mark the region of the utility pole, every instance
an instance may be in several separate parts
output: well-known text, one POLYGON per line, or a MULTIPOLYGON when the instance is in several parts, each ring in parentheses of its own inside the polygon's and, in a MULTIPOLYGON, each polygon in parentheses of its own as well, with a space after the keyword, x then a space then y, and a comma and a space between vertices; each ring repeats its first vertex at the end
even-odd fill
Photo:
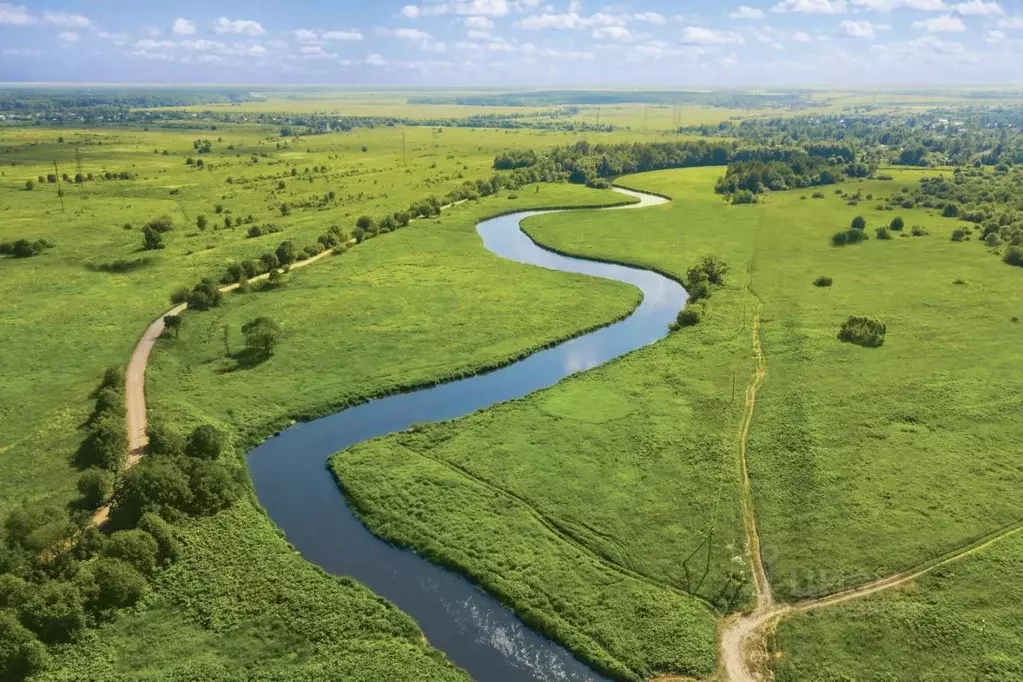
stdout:
POLYGON ((56 160, 54 160, 53 165, 55 172, 55 177, 57 182, 58 188, 58 196, 60 200, 62 213, 66 212, 65 211, 63 196, 63 192, 61 184, 61 178, 60 174, 56 160))
POLYGON ((79 148, 76 144, 75 148, 76 170, 78 176, 81 176, 84 184, 84 175, 80 152, 79 148))

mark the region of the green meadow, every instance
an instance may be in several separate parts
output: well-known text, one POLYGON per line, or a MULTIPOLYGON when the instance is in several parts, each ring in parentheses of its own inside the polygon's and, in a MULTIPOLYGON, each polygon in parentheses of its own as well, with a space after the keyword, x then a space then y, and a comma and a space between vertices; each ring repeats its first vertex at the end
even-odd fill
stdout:
MULTIPOLYGON (((523 227, 534 240, 561 252, 650 268, 681 280, 703 257, 716 256, 729 265, 723 286, 714 287, 697 325, 542 391, 453 421, 416 427, 333 455, 329 465, 353 507, 373 533, 470 577, 527 622, 615 680, 716 678, 721 619, 756 605, 742 509, 741 433, 746 390, 755 372, 754 319, 767 366, 747 442, 747 464, 764 563, 777 601, 796 603, 918 567, 1023 520, 1018 500, 1021 485, 1023 273, 974 233, 960 242, 950 237, 966 220, 942 217, 940 208, 885 209, 887 196, 952 170, 878 169, 882 178, 759 194, 754 205, 733 205, 713 190, 724 166, 625 175, 617 184, 670 196, 672 203, 635 212, 583 210, 529 218, 523 227), (840 341, 839 329, 850 316, 877 318, 887 328, 883 346, 869 348, 840 341), (831 239, 859 215, 871 239, 836 247, 831 239), (873 238, 899 216, 906 228, 873 238)), ((23 502, 67 505, 76 498, 77 462, 104 367, 124 365, 146 325, 171 307, 170 293, 291 242, 300 252, 334 227, 350 235, 360 215, 378 218, 492 175, 497 153, 575 143, 580 134, 542 131, 388 126, 305 137, 282 136, 279 126, 201 121, 200 111, 446 118, 495 113, 543 117, 551 108, 412 103, 400 93, 266 92, 266 100, 190 109, 197 115, 161 128, 0 127, 0 242, 47 240, 54 245, 33 258, 0 257, 0 374, 0 518, 23 502), (145 250, 143 226, 164 215, 173 223, 160 249, 145 250)), ((511 263, 485 251, 475 228, 482 219, 512 211, 558 207, 596 208, 629 201, 617 192, 565 183, 541 183, 468 200, 284 274, 281 283, 225 294, 223 306, 182 315, 181 327, 158 340, 145 378, 150 419, 183 438, 199 425, 213 424, 231 441, 221 462, 246 483, 244 452, 280 428, 380 396, 491 369, 629 315, 640 293, 624 284, 511 263), (243 325, 261 316, 277 322, 280 342, 262 362, 245 363, 243 325)), ((467 680, 405 614, 351 579, 327 575, 295 553, 246 485, 241 499, 216 514, 175 519, 180 559, 149 576, 143 600, 68 643, 49 646, 50 664, 37 680, 467 680)), ((1012 679, 1023 677, 1018 576, 1023 540, 1017 532, 880 595, 786 618, 770 643, 775 679, 1012 679)), ((753 116, 788 116, 796 111, 628 103, 599 107, 600 120, 630 130, 586 135, 589 142, 675 141, 668 129, 753 116)), ((883 96, 878 107, 914 109, 965 102, 965 94, 883 96)), ((867 106, 870 94, 834 91, 812 95, 822 113, 867 106)), ((11 582, 0 584, 0 626, 16 607, 11 582)), ((570 120, 595 124, 599 108, 585 105, 570 120)))
MULTIPOLYGON (((4 377, 0 391, 0 513, 24 499, 61 502, 72 498, 76 473, 70 462, 83 437, 79 429, 91 408, 88 397, 106 366, 125 364, 135 342, 150 321, 170 307, 168 296, 176 287, 191 286, 204 276, 219 278, 229 264, 270 251, 287 238, 301 251, 334 224, 350 233, 358 216, 391 213, 432 195, 440 196, 466 181, 490 176, 494 154, 510 147, 561 143, 567 136, 470 129, 376 129, 297 140, 279 138, 276 129, 241 125, 199 130, 0 128, 0 241, 47 239, 57 246, 38 258, 0 260, 0 274, 9 304, 0 311, 0 372, 4 377), (166 214, 175 228, 164 235, 165 249, 143 252, 142 225, 166 214), (273 223, 282 231, 248 239, 249 227, 273 223), (57 183, 46 182, 46 175, 68 173, 72 182, 62 182, 63 211, 57 183), (199 155, 192 143, 210 139, 212 151, 199 155), (134 174, 134 180, 102 179, 105 172, 134 174), (91 173, 95 179, 74 183, 79 161, 85 178, 91 173), (204 160, 204 169, 185 163, 188 158, 204 160), (198 230, 198 216, 206 216, 207 228, 198 230), (289 204, 290 214, 282 215, 280 205, 289 204), (253 223, 236 224, 252 215, 253 223)), ((555 200, 562 188, 546 186, 539 196, 555 200)))

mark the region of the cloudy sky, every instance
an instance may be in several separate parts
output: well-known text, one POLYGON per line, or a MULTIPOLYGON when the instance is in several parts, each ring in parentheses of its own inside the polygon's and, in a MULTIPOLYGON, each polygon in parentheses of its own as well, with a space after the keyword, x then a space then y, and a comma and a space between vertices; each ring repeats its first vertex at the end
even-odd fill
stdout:
POLYGON ((56 0, 23 4, 0 2, 0 81, 95 82, 215 82, 288 84, 526 86, 637 85, 660 86, 763 86, 810 85, 905 86, 1018 83, 1023 72, 1023 0, 631 0, 607 3, 595 0, 422 0, 417 4, 387 0, 314 0, 256 3, 233 0, 182 0, 162 3, 119 0, 56 0))

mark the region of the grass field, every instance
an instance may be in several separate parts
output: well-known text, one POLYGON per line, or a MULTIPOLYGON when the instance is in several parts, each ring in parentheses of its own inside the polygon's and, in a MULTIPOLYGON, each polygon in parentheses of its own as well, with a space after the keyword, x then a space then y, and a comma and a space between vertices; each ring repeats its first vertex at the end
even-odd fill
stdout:
POLYGON ((125 363, 138 336, 151 320, 169 307, 168 294, 180 285, 192 285, 204 276, 220 277, 228 264, 273 250, 282 239, 291 239, 300 250, 336 223, 349 232, 358 216, 391 213, 430 195, 441 195, 465 181, 490 176, 493 157, 501 149, 563 143, 571 137, 505 131, 406 129, 408 168, 404 164, 401 129, 380 129, 328 135, 298 141, 278 139, 276 127, 230 126, 216 131, 8 128, 0 130, 0 241, 48 238, 57 246, 38 258, 0 260, 0 275, 8 304, 0 312, 0 373, 0 514, 22 499, 65 501, 73 497, 75 470, 69 463, 82 438, 79 428, 91 408, 88 398, 105 366, 125 363), (127 171, 137 178, 64 183, 63 212, 56 184, 36 180, 53 172, 53 163, 74 178, 78 153, 84 174, 127 171), (176 223, 162 250, 142 252, 142 224, 166 214, 176 223), (224 220, 250 216, 259 224, 274 222, 283 232, 247 239, 248 225, 224 228, 224 220), (192 147, 197 138, 211 139, 213 150, 200 156, 192 147), (98 269, 120 261, 136 264, 123 273, 98 269), (189 157, 205 159, 205 170, 185 164, 189 157), (207 216, 208 228, 197 230, 197 216, 207 216), (281 203, 294 206, 289 216, 281 216, 281 203), (33 191, 25 191, 26 180, 37 181, 33 191), (333 200, 322 202, 329 191, 336 193, 333 200))
POLYGON ((773 667, 779 682, 811 679, 990 680, 1023 680, 1023 631, 1020 627, 1020 611, 1023 606, 1023 593, 1018 578, 1018 568, 1023 560, 1023 538, 1019 533, 964 559, 935 570, 913 585, 879 596, 817 612, 797 615, 781 624, 774 647, 780 654, 773 667))
MULTIPOLYGON (((1011 425, 1019 413, 1016 354, 1018 298, 1013 293, 1018 273, 977 245, 952 243, 948 237, 956 222, 922 210, 903 211, 907 225, 924 225, 932 234, 835 248, 829 237, 862 213, 871 227, 891 221, 893 213, 872 211, 873 201, 852 207, 835 194, 804 200, 800 192, 772 194, 761 206, 728 207, 710 192, 718 168, 648 174, 624 179, 624 184, 672 195, 675 205, 651 211, 626 231, 609 215, 540 217, 527 225, 531 236, 567 252, 623 260, 679 272, 703 253, 715 252, 734 265, 730 288, 711 299, 711 319, 662 343, 529 398, 410 436, 395 436, 334 458, 334 466, 372 528, 456 565, 531 614, 545 595, 526 572, 508 587, 522 521, 511 521, 530 507, 593 553, 684 590, 680 561, 712 525, 721 544, 711 574, 720 577, 728 564, 724 548, 743 547, 737 514, 737 412, 726 405, 734 375, 741 391, 750 372, 748 320, 762 299, 762 338, 769 368, 750 438, 751 475, 768 571, 781 599, 818 594, 910 567, 1017 519, 1012 490, 1020 483, 1011 425), (889 324, 888 342, 879 350, 843 345, 835 338, 840 322, 851 314, 877 315, 889 324), (476 523, 467 528, 423 481, 458 483, 458 510, 471 505, 476 523), (580 420, 572 414, 600 413, 609 404, 617 420, 580 420), (519 502, 508 507, 494 506, 495 487, 519 502), (742 270, 752 258, 751 294, 744 294, 742 270), (822 273, 836 278, 830 290, 811 285, 822 273), (398 510, 421 509, 412 518, 398 510), (378 469, 381 458, 395 465, 378 469)), ((600 582, 575 575, 550 581, 552 592, 575 594, 583 605, 600 582)), ((880 196, 920 176, 916 172, 896 172, 894 181, 851 182, 845 189, 880 196)), ((623 636, 641 626, 629 623, 606 648, 625 662, 645 655, 623 636)), ((566 543, 529 544, 554 566, 568 563, 566 543)), ((542 532, 534 518, 530 534, 542 532)))

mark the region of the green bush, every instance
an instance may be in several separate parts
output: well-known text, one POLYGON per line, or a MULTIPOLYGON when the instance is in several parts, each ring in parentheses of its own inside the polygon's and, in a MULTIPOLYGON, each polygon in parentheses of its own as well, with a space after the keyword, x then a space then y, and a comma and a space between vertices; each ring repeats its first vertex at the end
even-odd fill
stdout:
POLYGON ((967 231, 962 228, 957 228, 952 231, 951 237, 951 241, 956 242, 963 242, 967 235, 967 231))
POLYGON ((36 638, 31 631, 27 629, 20 623, 12 612, 0 610, 0 680, 14 682, 25 680, 46 667, 48 659, 46 649, 36 638))
POLYGON ((115 610, 133 606, 142 598, 148 586, 145 576, 129 563, 117 558, 99 557, 86 565, 76 578, 75 582, 83 596, 88 610, 100 617, 108 616, 115 610))
POLYGON ((1006 251, 1003 257, 1003 261, 1007 264, 1019 267, 1023 267, 1023 249, 1019 246, 1010 246, 1006 251))
POLYGON ((139 521, 138 528, 150 534, 157 543, 158 550, 156 559, 158 566, 165 567, 177 561, 180 555, 180 544, 174 534, 173 527, 162 518, 152 513, 145 513, 139 521))
POLYGON ((170 296, 170 300, 172 304, 177 305, 184 303, 188 300, 189 290, 187 287, 182 286, 175 289, 170 296))
POLYGON ((875 229, 876 238, 880 240, 889 240, 893 238, 887 227, 882 226, 875 229))
POLYGON ((911 230, 912 236, 917 237, 927 236, 929 234, 927 230, 921 226, 913 226, 911 230))
POLYGON ((29 595, 31 585, 21 578, 13 574, 5 573, 0 575, 0 613, 5 609, 17 609, 29 595))
POLYGON ((147 450, 150 454, 170 456, 182 456, 185 452, 186 440, 183 435, 159 421, 151 421, 148 425, 147 432, 149 439, 147 450))
POLYGON ((86 464, 114 472, 119 471, 123 468, 126 459, 128 442, 123 417, 108 413, 102 413, 89 425, 89 432, 84 444, 85 460, 86 464))
POLYGON ((194 429, 187 441, 184 452, 190 457, 201 459, 216 460, 223 454, 228 444, 228 437, 221 429, 209 424, 203 424, 194 429))
POLYGON ((191 496, 191 503, 188 509, 190 513, 201 516, 214 514, 229 507, 240 498, 244 490, 243 484, 226 466, 217 462, 200 460, 192 460, 189 464, 189 485, 191 496))
POLYGON ((204 278, 201 282, 194 287, 192 291, 188 294, 187 301, 189 309, 202 311, 221 305, 223 298, 223 294, 212 280, 208 278, 204 278))
POLYGON ((901 231, 905 228, 905 223, 902 217, 894 217, 889 226, 892 231, 901 231))
POLYGON ((850 228, 853 230, 859 230, 861 231, 866 229, 866 223, 865 219, 861 216, 857 216, 851 221, 850 228))
POLYGON ((109 471, 97 468, 93 468, 83 473, 78 479, 77 486, 83 506, 91 509, 95 509, 103 505, 110 497, 113 487, 113 474, 109 471))
POLYGON ((684 328, 694 326, 700 323, 703 317, 705 310, 703 306, 699 304, 688 304, 679 313, 674 324, 670 327, 674 331, 684 328))
POLYGON ((192 498, 188 477, 176 463, 176 458, 144 458, 141 462, 126 473, 115 491, 113 499, 113 515, 123 526, 136 526, 140 518, 147 512, 153 512, 165 518, 173 518, 182 514, 191 504, 192 498))
POLYGON ((144 575, 152 575, 157 565, 158 543, 150 534, 142 529, 116 531, 108 539, 103 550, 104 556, 120 560, 131 566, 144 575))
POLYGON ((86 617, 83 598, 78 588, 73 584, 57 581, 49 581, 40 585, 32 591, 19 610, 19 616, 22 624, 37 635, 45 643, 71 642, 86 626, 86 617))
POLYGON ((814 280, 813 285, 819 287, 828 287, 832 286, 833 282, 832 277, 828 276, 820 276, 814 280))
POLYGON ((879 321, 871 318, 850 316, 843 324, 838 335, 839 340, 867 347, 880 347, 885 342, 886 325, 879 321))

